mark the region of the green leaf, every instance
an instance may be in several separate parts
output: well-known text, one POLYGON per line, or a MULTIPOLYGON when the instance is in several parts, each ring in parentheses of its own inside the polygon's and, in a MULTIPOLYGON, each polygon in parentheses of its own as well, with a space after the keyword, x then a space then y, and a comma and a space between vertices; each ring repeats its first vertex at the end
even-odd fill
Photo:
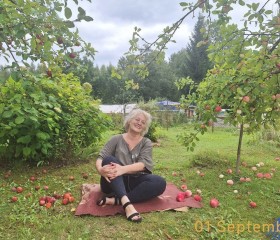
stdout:
POLYGON ((38 139, 45 140, 49 138, 49 134, 48 134, 44 132, 38 132, 36 135, 38 139))
POLYGON ((85 10, 83 8, 79 7, 78 6, 78 11, 80 15, 85 16, 86 14, 85 10))
POLYGON ((242 6, 246 5, 244 4, 246 3, 242 0, 239 0, 239 4, 242 6))
POLYGON ((11 111, 4 111, 4 113, 2 115, 3 118, 10 118, 13 114, 13 112, 11 111))
POLYGON ((25 118, 22 116, 20 116, 16 118, 15 121, 16 124, 20 124, 24 122, 25 118))
POLYGON ((28 144, 31 140, 31 136, 29 135, 25 135, 27 136, 23 136, 17 139, 17 143, 19 143, 28 144))
POLYGON ((89 16, 85 16, 83 19, 88 22, 93 21, 93 18, 89 16))
POLYGON ((26 158, 27 157, 31 154, 31 148, 27 147, 24 147, 23 150, 23 154, 26 158))
POLYGON ((67 6, 64 10, 65 17, 68 19, 70 19, 72 16, 72 12, 70 8, 68 7, 67 6))
POLYGON ((65 25, 69 28, 74 28, 75 26, 73 22, 71 21, 65 21, 65 25))

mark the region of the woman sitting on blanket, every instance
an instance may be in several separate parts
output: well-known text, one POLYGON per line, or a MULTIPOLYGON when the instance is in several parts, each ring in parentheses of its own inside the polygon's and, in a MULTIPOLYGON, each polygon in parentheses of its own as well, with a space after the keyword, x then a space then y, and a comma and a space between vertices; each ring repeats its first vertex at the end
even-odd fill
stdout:
POLYGON ((116 205, 121 204, 124 209, 128 220, 134 222, 141 222, 142 219, 139 213, 137 212, 132 203, 142 202, 161 195, 165 190, 166 186, 166 182, 162 177, 152 174, 153 165, 152 158, 152 141, 144 136, 148 131, 151 121, 151 115, 145 111, 138 109, 134 109, 125 117, 124 125, 126 132, 123 134, 119 134, 112 137, 105 145, 101 151, 96 161, 96 168, 101 176, 100 185, 101 185, 101 189, 105 196, 96 203, 100 206, 105 205, 116 205))

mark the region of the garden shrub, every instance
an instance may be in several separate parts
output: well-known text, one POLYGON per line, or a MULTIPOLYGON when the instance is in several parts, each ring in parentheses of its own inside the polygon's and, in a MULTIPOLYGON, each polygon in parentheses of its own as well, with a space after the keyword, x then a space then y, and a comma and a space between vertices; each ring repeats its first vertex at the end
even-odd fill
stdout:
POLYGON ((101 138, 101 134, 109 125, 109 121, 107 117, 99 111, 97 103, 90 97, 88 89, 81 86, 79 79, 70 74, 66 75, 62 74, 55 78, 39 77, 30 77, 30 79, 22 79, 15 81, 10 77, 4 83, 0 84, 0 159, 11 161, 28 160, 37 164, 56 159, 61 159, 67 152, 67 156, 74 155, 77 150, 81 147, 85 147, 97 142, 101 138))

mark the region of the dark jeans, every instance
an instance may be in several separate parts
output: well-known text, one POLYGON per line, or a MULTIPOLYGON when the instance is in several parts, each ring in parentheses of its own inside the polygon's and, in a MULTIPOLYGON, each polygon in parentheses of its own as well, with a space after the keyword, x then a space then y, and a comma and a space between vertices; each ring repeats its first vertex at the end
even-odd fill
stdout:
MULTIPOLYGON (((156 197, 160 195, 165 191, 166 185, 166 181, 161 177, 157 175, 151 174, 133 174, 129 175, 125 175, 117 177, 109 182, 102 176, 100 182, 102 192, 106 194, 115 194, 119 199, 126 195, 132 203, 141 202, 156 197)), ((104 158, 102 162, 102 166, 110 164, 112 162, 119 164, 121 164, 118 159, 112 156, 104 158)))

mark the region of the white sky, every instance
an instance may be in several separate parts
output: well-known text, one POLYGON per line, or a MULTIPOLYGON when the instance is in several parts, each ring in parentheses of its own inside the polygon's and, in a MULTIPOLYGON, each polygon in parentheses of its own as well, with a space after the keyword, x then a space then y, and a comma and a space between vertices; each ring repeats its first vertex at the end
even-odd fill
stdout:
MULTIPOLYGON (((92 4, 84 2, 82 6, 87 12, 87 14, 94 18, 94 21, 87 23, 83 22, 77 24, 81 37, 88 42, 91 42, 93 47, 98 51, 95 58, 95 65, 106 65, 111 64, 116 65, 118 61, 129 48, 129 41, 131 38, 135 26, 142 29, 140 33, 149 41, 154 41, 166 26, 175 22, 185 14, 179 4, 181 0, 117 0, 93 0, 92 4)), ((190 17, 186 22, 182 24, 180 28, 176 33, 175 37, 176 43, 170 43, 168 46, 167 57, 171 55, 172 53, 177 52, 187 45, 190 36, 193 30, 193 27, 197 20, 190 17)))
MULTIPOLYGON (((178 20, 188 12, 183 10, 179 3, 185 0, 92 0, 92 4, 84 0, 81 5, 87 12, 87 14, 94 18, 94 21, 88 23, 84 22, 77 24, 81 37, 88 42, 92 43, 92 45, 98 52, 95 58, 95 65, 107 65, 111 64, 116 65, 121 56, 129 50, 129 43, 135 26, 142 28, 141 35, 149 42, 153 42, 166 26, 170 25, 178 20)), ((172 53, 177 52, 187 46, 190 37, 194 29, 194 26, 197 21, 198 11, 193 15, 188 16, 174 36, 175 43, 171 43, 167 45, 168 49, 166 53, 167 60, 172 53)), ((238 23, 242 17, 244 11, 238 6, 231 11, 234 21, 238 23)), ((259 2, 261 7, 268 0, 245 0, 246 3, 259 2)), ((274 0, 271 0, 266 6, 271 9, 274 0)))

